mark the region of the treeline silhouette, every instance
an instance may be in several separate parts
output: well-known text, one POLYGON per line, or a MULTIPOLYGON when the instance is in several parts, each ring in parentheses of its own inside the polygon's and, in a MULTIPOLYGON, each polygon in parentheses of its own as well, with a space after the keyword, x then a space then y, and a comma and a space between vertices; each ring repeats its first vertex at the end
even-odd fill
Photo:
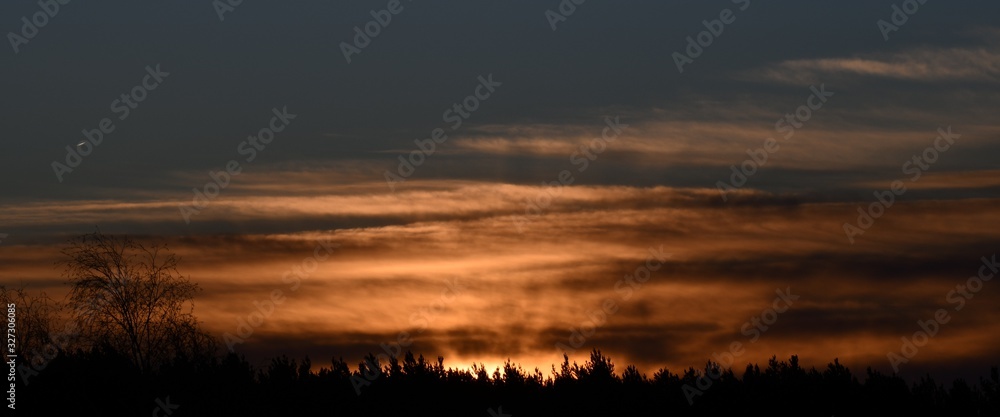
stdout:
POLYGON ((910 385, 901 378, 868 369, 858 376, 835 360, 824 369, 801 368, 795 355, 787 361, 770 360, 766 366, 748 365, 739 376, 731 369, 723 369, 711 385, 689 403, 683 387, 697 387, 697 379, 717 365, 709 361, 704 370, 687 369, 680 376, 662 368, 649 378, 630 365, 619 373, 611 359, 595 349, 583 365, 565 361, 547 375, 536 369, 529 373, 510 361, 491 372, 476 364, 469 370, 445 367, 440 356, 433 362, 407 352, 404 357, 380 365, 372 354, 353 367, 338 357, 312 372, 313 364, 308 357, 298 360, 283 356, 271 359, 265 367, 257 368, 237 354, 180 356, 149 372, 131 362, 129 355, 100 344, 87 351, 64 352, 28 379, 28 385, 18 391, 18 407, 35 412, 93 415, 148 415, 157 405, 156 398, 178 406, 171 415, 241 416, 262 415, 297 416, 328 415, 420 415, 491 416, 490 408, 498 415, 525 416, 596 415, 648 416, 716 415, 755 412, 793 416, 876 415, 1000 416, 1000 378, 997 367, 990 369, 990 377, 971 384, 959 378, 946 387, 927 376, 910 385), (370 381, 371 367, 378 367, 382 373, 370 381), (371 383, 356 393, 359 378, 371 383))

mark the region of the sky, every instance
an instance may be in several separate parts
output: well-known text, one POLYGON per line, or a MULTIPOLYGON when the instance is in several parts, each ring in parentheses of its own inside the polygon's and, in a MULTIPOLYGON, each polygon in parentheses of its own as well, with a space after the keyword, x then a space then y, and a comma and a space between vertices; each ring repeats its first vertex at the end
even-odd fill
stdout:
POLYGON ((1000 109, 1000 4, 984 1, 885 1, 506 1, 202 2, 113 1, 82 3, 3 2, 0 25, 7 41, 0 52, 4 152, 0 153, 0 282, 62 295, 68 287, 56 263, 68 238, 97 230, 165 243, 181 258, 179 272, 201 285, 194 312, 214 336, 237 335, 243 323, 279 290, 281 302, 232 349, 256 358, 309 355, 321 366, 333 355, 356 363, 364 355, 403 347, 458 367, 512 361, 547 372, 566 352, 581 363, 593 347, 644 370, 696 368, 740 342, 733 368, 797 354, 804 365, 822 368, 835 358, 859 371, 867 366, 913 378, 927 372, 975 377, 998 363, 1000 285, 988 279, 997 272, 1000 127, 994 121, 1000 109), (939 327, 905 362, 891 360, 910 338, 933 320, 939 327))

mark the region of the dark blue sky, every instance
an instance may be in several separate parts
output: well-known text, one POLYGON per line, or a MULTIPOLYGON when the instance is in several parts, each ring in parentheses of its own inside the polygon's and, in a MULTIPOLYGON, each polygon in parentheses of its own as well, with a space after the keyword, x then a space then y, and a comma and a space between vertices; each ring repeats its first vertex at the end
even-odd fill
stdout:
MULTIPOLYGON (((634 114, 653 108, 684 113, 687 119, 719 120, 697 110, 707 102, 714 106, 743 102, 779 115, 800 104, 806 84, 779 84, 740 76, 790 60, 888 54, 913 48, 969 46, 985 43, 968 30, 994 24, 1000 5, 987 1, 928 2, 886 43, 875 23, 890 16, 892 1, 755 1, 743 12, 731 1, 587 1, 552 31, 544 11, 558 9, 557 1, 402 2, 403 9, 348 65, 338 45, 353 38, 353 28, 371 20, 369 10, 386 8, 386 2, 287 2, 247 0, 220 21, 210 1, 156 2, 116 1, 66 4, 16 55, 8 44, 0 65, 5 100, 3 104, 5 147, 0 166, 6 200, 80 198, 80 193, 122 196, 132 188, 186 189, 170 179, 174 174, 217 168, 231 157, 237 144, 267 121, 271 108, 285 106, 302 117, 260 157, 264 164, 358 160, 384 169, 394 166, 395 154, 382 151, 411 149, 413 141, 441 125, 441 111, 472 92, 478 75, 493 74, 504 86, 465 126, 541 124, 598 125, 601 115, 630 110, 634 114), (80 129, 94 129, 102 118, 112 116, 108 104, 141 81, 146 66, 158 64, 171 75, 153 92, 64 183, 58 183, 50 164, 65 157, 64 147, 81 141, 80 129), (702 20, 713 19, 726 7, 734 10, 737 18, 683 74, 677 72, 670 54, 684 49, 687 36, 703 31, 702 20)), ((948 113, 953 109, 936 94, 953 88, 956 83, 916 83, 876 78, 839 86, 838 109, 891 105, 948 113)), ((712 186, 714 173, 702 178, 687 166, 685 176, 613 171, 589 180, 623 184, 712 186)), ((472 166, 457 163, 427 169, 423 175, 448 178, 489 177, 494 171, 477 169, 497 161, 488 157, 472 166)), ((0 29, 20 33, 20 18, 41 10, 34 1, 0 4, 0 29)), ((522 174, 547 165, 533 158, 515 157, 522 174)), ((507 174, 506 181, 535 182, 531 175, 507 174)), ((887 120, 855 120, 860 124, 879 127, 893 124, 887 120)), ((467 129, 452 136, 472 135, 467 129)))

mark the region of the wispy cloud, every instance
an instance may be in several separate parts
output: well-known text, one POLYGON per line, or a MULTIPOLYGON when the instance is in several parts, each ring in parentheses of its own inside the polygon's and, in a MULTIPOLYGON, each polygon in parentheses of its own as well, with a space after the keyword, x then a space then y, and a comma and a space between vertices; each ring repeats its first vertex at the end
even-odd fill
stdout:
MULTIPOLYGON (((528 230, 520 234, 507 218, 541 188, 503 184, 431 184, 427 190, 407 192, 396 202, 365 194, 318 197, 285 197, 220 204, 218 216, 227 217, 238 207, 255 207, 241 216, 246 227, 277 218, 291 223, 337 215, 356 225, 299 232, 163 236, 182 258, 181 271, 203 285, 196 313, 214 333, 230 331, 239 316, 252 310, 252 302, 283 286, 282 273, 308 256, 319 239, 338 243, 341 248, 301 283, 307 290, 294 293, 244 345, 248 352, 274 351, 277 341, 294 341, 302 353, 347 355, 378 351, 378 345, 415 326, 411 314, 429 307, 450 280, 457 279, 467 291, 439 311, 415 339, 414 348, 428 354, 443 354, 451 361, 500 361, 510 356, 525 365, 544 368, 562 358, 554 346, 606 299, 618 296, 614 284, 643 261, 649 246, 661 246, 674 256, 587 342, 623 360, 652 368, 697 366, 740 334, 740 325, 770 303, 775 288, 790 286, 804 298, 745 357, 761 363, 772 355, 799 354, 821 366, 834 357, 863 361, 881 357, 898 342, 894 329, 908 330, 914 319, 943 305, 942 292, 963 281, 985 248, 1000 246, 1000 233, 984 226, 997 217, 997 200, 899 202, 853 246, 845 243, 840 224, 856 215, 855 204, 812 202, 794 204, 760 192, 744 205, 720 205, 715 190, 627 187, 569 187, 528 230), (365 227, 363 217, 390 214, 397 217, 392 223, 365 227)), ((995 293, 984 292, 963 312, 964 322, 951 327, 919 358, 927 363, 950 356, 985 357, 987 352, 970 351, 960 342, 997 343, 995 293)), ((0 247, 0 277, 27 278, 58 296, 58 244, 0 247)), ((79 207, 112 227, 127 212, 153 212, 148 209, 90 203, 79 207)), ((63 215, 74 206, 33 206, 34 211, 57 210, 63 215)))
POLYGON ((1000 81, 1000 50, 994 47, 980 47, 978 48, 920 48, 896 53, 834 58, 788 60, 780 63, 774 68, 763 69, 753 72, 753 76, 774 81, 793 84, 805 84, 848 77, 875 77, 927 82, 964 81, 996 83, 1000 81))

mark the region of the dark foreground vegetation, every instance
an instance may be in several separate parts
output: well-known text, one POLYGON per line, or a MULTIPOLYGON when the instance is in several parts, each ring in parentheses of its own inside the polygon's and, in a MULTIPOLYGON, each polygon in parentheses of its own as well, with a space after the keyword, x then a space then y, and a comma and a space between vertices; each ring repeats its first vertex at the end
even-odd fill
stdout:
POLYGON ((238 416, 253 415, 306 416, 318 415, 521 416, 617 415, 627 416, 737 415, 758 410, 765 415, 794 416, 853 416, 857 415, 1000 416, 997 367, 992 368, 991 377, 972 384, 959 380, 944 386, 927 377, 911 385, 900 378, 871 371, 856 375, 835 361, 823 369, 802 369, 794 356, 788 361, 771 360, 765 367, 749 366, 739 375, 728 369, 689 405, 684 386, 695 387, 700 373, 691 368, 679 376, 663 369, 648 377, 629 367, 619 373, 610 359, 595 350, 583 365, 565 363, 545 377, 537 370, 528 374, 512 363, 490 373, 478 367, 472 371, 445 368, 440 360, 431 363, 408 354, 403 360, 381 365, 382 373, 356 393, 357 381, 370 374, 370 358, 353 367, 338 359, 320 365, 319 372, 309 372, 314 363, 281 357, 272 360, 266 368, 256 369, 234 353, 221 357, 176 358, 153 372, 144 373, 124 355, 105 349, 61 354, 28 379, 29 384, 19 392, 18 406, 25 415, 58 415, 145 416, 169 402, 172 415, 162 411, 153 415, 194 416, 238 416))

